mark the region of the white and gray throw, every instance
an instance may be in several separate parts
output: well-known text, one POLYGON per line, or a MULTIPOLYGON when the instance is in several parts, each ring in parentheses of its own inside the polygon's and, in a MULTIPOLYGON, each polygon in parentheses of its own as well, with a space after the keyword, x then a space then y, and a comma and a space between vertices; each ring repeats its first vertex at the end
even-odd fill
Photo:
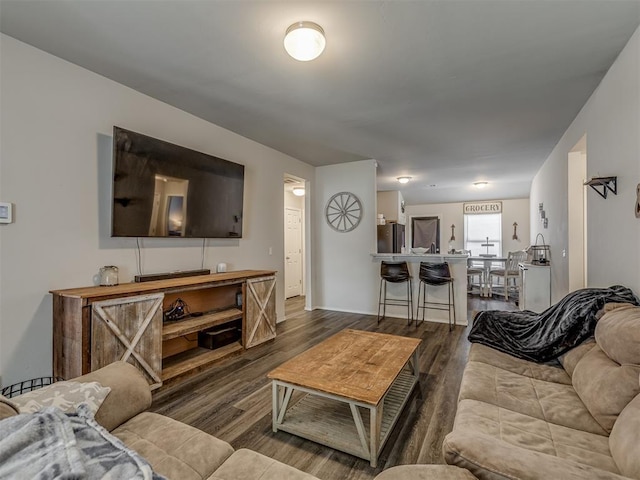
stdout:
POLYGON ((66 414, 54 407, 48 407, 36 413, 16 415, 0 421, 0 479, 78 480, 111 479, 160 480, 164 478, 154 472, 146 460, 125 445, 96 422, 87 406, 82 403, 75 414, 66 414))

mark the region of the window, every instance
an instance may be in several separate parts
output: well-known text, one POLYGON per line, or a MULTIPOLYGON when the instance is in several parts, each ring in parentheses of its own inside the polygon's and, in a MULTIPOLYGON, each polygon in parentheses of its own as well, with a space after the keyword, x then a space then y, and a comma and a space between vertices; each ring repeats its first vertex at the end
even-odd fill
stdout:
POLYGON ((501 213, 496 214, 468 214, 464 215, 464 223, 465 249, 470 250, 472 256, 476 256, 489 253, 498 256, 502 256, 501 233, 501 213), (487 243, 492 245, 488 247, 482 245, 487 243))

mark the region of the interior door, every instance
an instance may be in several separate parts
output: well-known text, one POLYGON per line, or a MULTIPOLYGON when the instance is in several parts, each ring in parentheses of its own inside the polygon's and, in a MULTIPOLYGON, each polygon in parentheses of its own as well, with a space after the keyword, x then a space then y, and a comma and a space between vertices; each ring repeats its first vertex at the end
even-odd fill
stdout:
POLYGON ((301 211, 293 208, 285 208, 285 298, 302 295, 302 236, 301 211))

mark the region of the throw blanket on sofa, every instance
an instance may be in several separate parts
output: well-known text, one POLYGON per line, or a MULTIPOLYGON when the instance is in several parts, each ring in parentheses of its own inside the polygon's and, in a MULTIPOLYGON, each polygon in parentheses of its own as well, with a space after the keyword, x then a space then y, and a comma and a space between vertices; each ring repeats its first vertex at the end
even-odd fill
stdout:
POLYGON ((87 406, 81 403, 76 414, 66 414, 52 406, 32 414, 21 414, 4 419, 0 423, 0 479, 10 479, 23 478, 78 480, 83 479, 104 479, 161 480, 165 477, 155 474, 148 463, 135 452, 129 449, 94 420, 87 406))
POLYGON ((597 313, 604 307, 605 303, 629 303, 640 306, 639 298, 628 288, 621 286, 613 286, 609 288, 589 288, 576 291, 569 294, 556 304, 539 314, 529 311, 506 312, 502 311, 481 311, 475 317, 468 338, 471 342, 480 343, 517 357, 536 362, 544 362, 552 360, 578 345, 593 334, 598 317, 597 313))

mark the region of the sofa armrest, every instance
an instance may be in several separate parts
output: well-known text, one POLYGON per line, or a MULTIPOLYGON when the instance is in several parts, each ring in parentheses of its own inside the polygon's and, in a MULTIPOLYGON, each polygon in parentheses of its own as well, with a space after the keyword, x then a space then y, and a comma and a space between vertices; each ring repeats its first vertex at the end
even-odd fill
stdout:
POLYGON ((19 414, 19 411, 15 405, 7 398, 1 395, 0 396, 0 420, 19 414))
POLYGON ((152 400, 151 390, 147 381, 139 370, 127 362, 118 361, 72 380, 80 382, 87 382, 96 381, 106 388, 110 386, 111 390, 98 410, 95 417, 100 424, 110 431, 150 407, 152 400))

